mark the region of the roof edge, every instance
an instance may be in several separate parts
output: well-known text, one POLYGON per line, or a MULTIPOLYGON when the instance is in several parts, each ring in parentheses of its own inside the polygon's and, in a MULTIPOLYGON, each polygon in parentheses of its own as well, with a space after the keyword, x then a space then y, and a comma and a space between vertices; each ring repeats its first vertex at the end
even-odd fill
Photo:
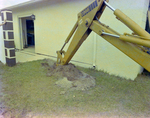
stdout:
POLYGON ((16 8, 24 6, 38 2, 44 1, 48 1, 46 0, 31 0, 26 2, 25 2, 14 5, 13 6, 5 7, 1 9, 0 10, 0 11, 4 9, 11 9, 9 10, 16 8))

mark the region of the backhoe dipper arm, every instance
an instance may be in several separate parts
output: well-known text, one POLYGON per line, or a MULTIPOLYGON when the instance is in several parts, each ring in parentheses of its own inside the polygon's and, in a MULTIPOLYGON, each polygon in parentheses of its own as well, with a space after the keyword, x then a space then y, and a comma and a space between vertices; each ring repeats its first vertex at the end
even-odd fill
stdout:
POLYGON ((150 71, 150 55, 145 52, 145 48, 142 46, 149 47, 150 49, 150 34, 148 33, 137 24, 131 19, 123 13, 118 9, 115 9, 111 7, 108 3, 108 1, 100 0, 95 0, 95 1, 82 11, 78 14, 78 20, 76 26, 78 26, 78 27, 70 44, 68 48, 66 54, 63 50, 63 48, 61 51, 57 51, 58 56, 57 60, 57 64, 65 65, 66 64, 70 61, 73 56, 83 42, 88 36, 91 32, 92 30, 117 48, 121 51, 139 64, 143 67, 149 71, 150 71), (106 6, 110 8, 114 13, 114 14, 117 18, 119 20, 132 30, 135 35, 128 34, 126 33, 122 35, 112 29, 108 26, 102 23, 98 20, 102 14, 103 11, 106 6), (91 6, 95 6, 91 8, 93 9, 91 10, 90 8, 91 6), (61 55, 64 54, 64 57, 61 55))
MULTIPOLYGON (((95 16, 100 17, 106 5, 104 4, 103 0, 96 0, 93 2, 79 13, 78 14, 78 19, 69 35, 66 40, 64 45, 63 46, 60 51, 57 51, 57 65, 63 65, 68 64, 68 63, 74 55, 79 48, 83 42, 88 36, 91 32, 91 28, 90 30, 89 27, 95 17, 95 16), (66 52, 64 51, 63 50, 64 47, 68 42, 72 36, 73 36, 72 40, 66 52), (74 33, 74 37, 73 35, 74 33)), ((107 1, 108 3, 108 0, 107 1)))

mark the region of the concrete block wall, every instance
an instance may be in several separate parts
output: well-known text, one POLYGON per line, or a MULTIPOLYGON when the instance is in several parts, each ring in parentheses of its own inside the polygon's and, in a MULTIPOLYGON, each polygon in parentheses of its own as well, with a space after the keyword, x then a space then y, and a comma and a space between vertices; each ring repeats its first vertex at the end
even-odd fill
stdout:
POLYGON ((1 9, 1 16, 3 24, 5 22, 7 22, 3 25, 2 26, 2 31, 1 29, 2 33, 2 37, 3 41, 2 41, 4 45, 4 48, 1 50, 5 50, 5 57, 4 55, 6 63, 8 66, 12 66, 16 65, 15 49, 14 40, 13 24, 12 13, 12 11, 7 9, 3 9, 2 11, 1 9))

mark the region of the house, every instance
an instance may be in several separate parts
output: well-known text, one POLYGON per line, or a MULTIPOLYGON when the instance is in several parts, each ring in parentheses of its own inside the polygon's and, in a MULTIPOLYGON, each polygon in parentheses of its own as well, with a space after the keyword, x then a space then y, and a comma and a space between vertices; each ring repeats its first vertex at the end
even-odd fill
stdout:
MULTIPOLYGON (((56 60, 57 54, 56 56, 56 51, 61 49, 63 45, 66 38, 71 30, 77 19, 77 14, 92 2, 91 0, 30 0, 32 1, 25 2, 18 5, 11 6, 6 9, 12 9, 13 17, 13 24, 14 36, 15 48, 20 50, 34 45, 35 53, 40 54, 47 55, 51 56, 52 59, 56 60)), ((98 70, 102 70, 111 74, 134 80, 137 75, 142 71, 142 67, 135 62, 116 48, 96 34, 92 32, 77 52, 73 58, 71 62, 77 65, 84 67, 92 68, 94 66, 98 70)), ((147 17, 147 13, 149 5, 149 0, 136 0, 136 2, 132 0, 121 0, 119 1, 109 0, 109 4, 115 8, 122 10, 123 12, 137 23, 144 29, 145 29, 147 17)), ((128 32, 126 33, 133 33, 127 27, 115 18, 112 11, 108 8, 106 8, 100 20, 100 21, 109 26, 120 33, 128 32)), ((4 54, 4 50, 2 48, 4 48, 3 44, 1 43, 1 50, 3 50, 0 54, 4 54)), ((5 59, 2 55, 1 58, 2 62, 5 62, 5 59)), ((0 36, 1 40, 2 42, 2 38, 0 36)), ((65 50, 68 48, 66 46, 65 50)))

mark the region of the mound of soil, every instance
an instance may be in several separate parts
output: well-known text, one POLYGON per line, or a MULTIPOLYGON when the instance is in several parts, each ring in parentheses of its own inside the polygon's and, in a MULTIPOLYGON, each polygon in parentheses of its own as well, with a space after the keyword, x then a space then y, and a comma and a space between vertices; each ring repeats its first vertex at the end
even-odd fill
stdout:
POLYGON ((67 88, 67 89, 69 88, 75 90, 88 90, 90 88, 95 86, 95 78, 77 69, 76 66, 70 63, 67 65, 62 65, 56 66, 56 63, 54 63, 51 65, 50 65, 47 63, 43 63, 41 64, 46 66, 49 65, 47 76, 53 76, 57 78, 58 79, 55 84, 63 88, 67 88))

